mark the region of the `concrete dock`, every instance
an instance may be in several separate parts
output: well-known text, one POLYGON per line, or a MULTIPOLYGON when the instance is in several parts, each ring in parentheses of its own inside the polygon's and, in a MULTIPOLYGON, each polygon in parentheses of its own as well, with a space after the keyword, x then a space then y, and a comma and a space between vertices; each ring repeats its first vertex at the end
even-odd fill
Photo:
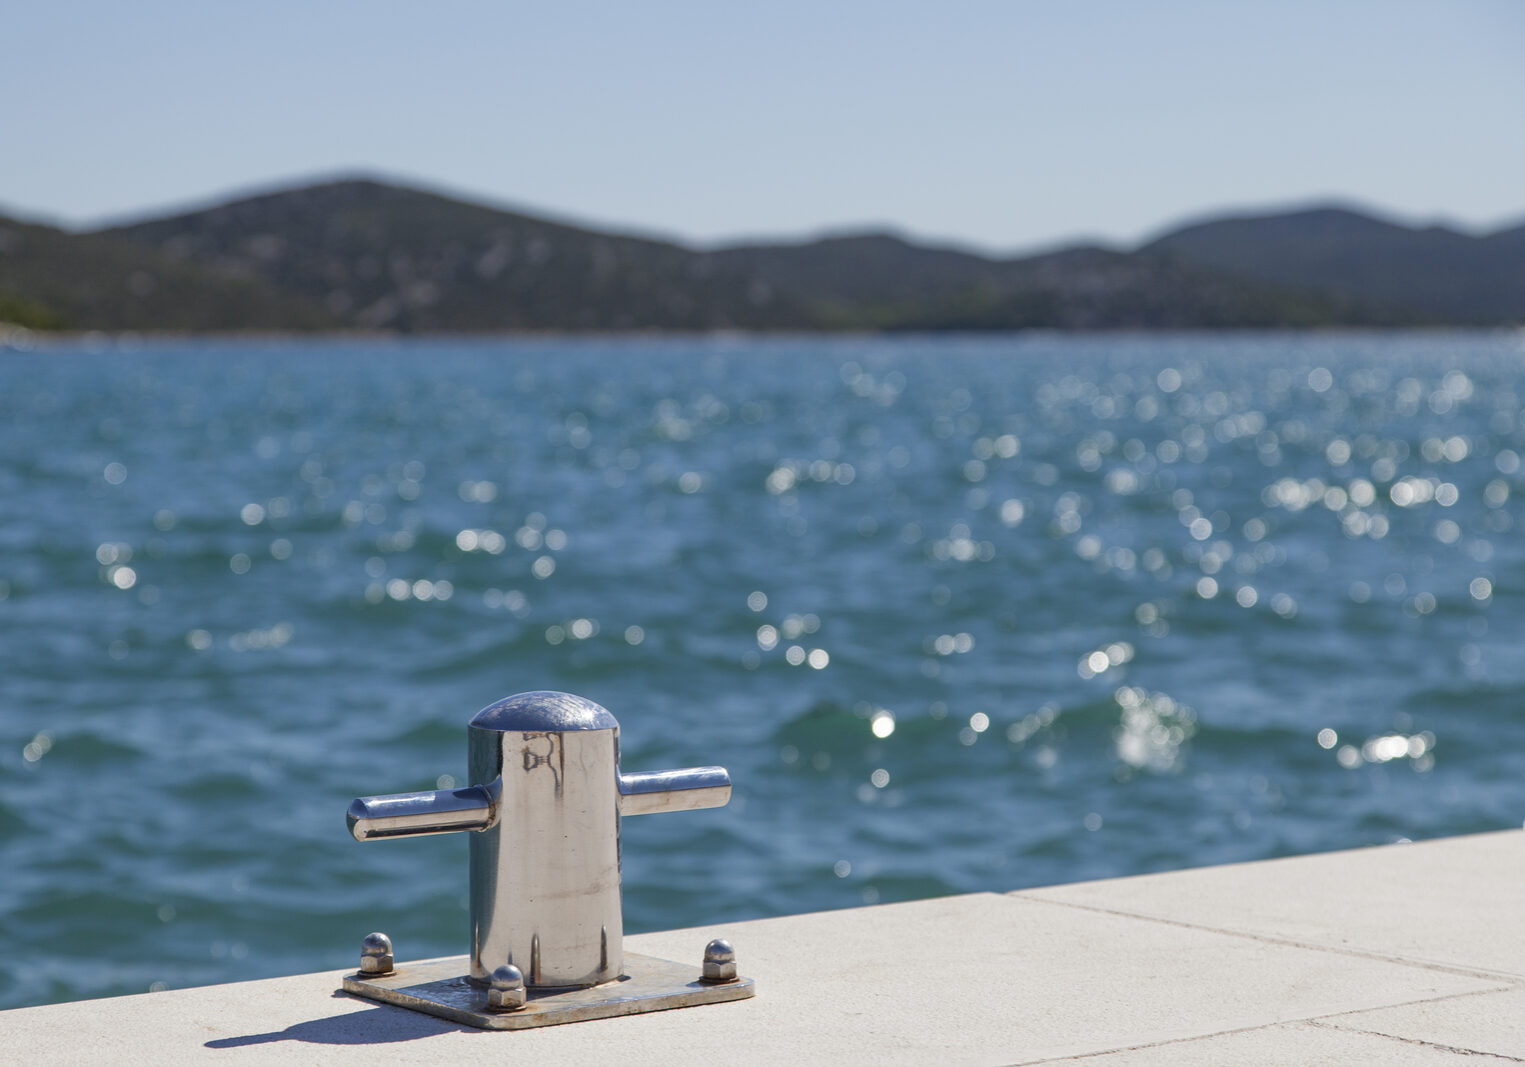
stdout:
POLYGON ((756 980, 759 994, 751 1000, 514 1032, 477 1030, 335 992, 354 964, 325 973, 0 1012, 0 1061, 14 1063, 342 1062, 415 1063, 651 1064, 1049 1064, 1124 1065, 1525 1063, 1525 831, 1508 832, 998 894, 989 893, 627 937, 627 950, 697 963, 709 938, 727 936, 736 948, 741 973, 756 980))

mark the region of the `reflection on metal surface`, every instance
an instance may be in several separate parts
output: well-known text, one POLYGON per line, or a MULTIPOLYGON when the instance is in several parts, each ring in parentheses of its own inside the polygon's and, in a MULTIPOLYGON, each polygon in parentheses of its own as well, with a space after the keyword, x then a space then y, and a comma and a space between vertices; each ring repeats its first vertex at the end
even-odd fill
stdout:
POLYGON ((521 1029, 750 998, 756 993, 752 979, 742 978, 720 984, 705 983, 698 967, 631 953, 626 955, 624 971, 616 979, 591 988, 545 991, 530 989, 524 1007, 506 1011, 489 1008, 490 991, 468 980, 466 957, 400 965, 392 976, 376 978, 356 973, 342 979, 345 992, 486 1029, 521 1029))
MULTIPOLYGON (((470 966, 463 978, 485 1006, 490 984, 501 1011, 512 1007, 513 974, 535 995, 578 989, 603 990, 588 1003, 605 1004, 610 989, 633 980, 622 953, 620 816, 723 806, 732 790, 726 770, 718 766, 622 775, 619 765, 619 724, 609 712, 591 701, 565 693, 532 692, 501 700, 474 716, 468 728, 468 788, 360 798, 351 803, 347 823, 360 841, 470 830, 470 966)), ((599 1014, 619 1014, 704 1002, 669 988, 674 975, 664 973, 659 1002, 613 1011, 600 1008, 599 1014)), ((442 1003, 460 999, 446 990, 442 1003)), ((723 971, 726 961, 705 959, 723 971)), ((697 971, 683 982, 702 980, 697 971)))
POLYGON ((726 806, 730 799, 731 785, 727 771, 723 767, 712 766, 679 770, 620 774, 619 779, 619 809, 621 816, 726 806))
POLYGON ((360 841, 399 836, 414 836, 484 829, 493 821, 491 798, 485 789, 475 786, 469 788, 408 793, 358 798, 352 802, 347 812, 347 822, 353 836, 360 841))
POLYGON ((619 816, 615 786, 618 774, 618 729, 609 715, 588 701, 587 728, 558 714, 555 722, 570 727, 562 730, 525 729, 549 724, 529 714, 517 715, 519 729, 500 731, 474 725, 485 719, 501 722, 511 717, 500 706, 515 701, 530 705, 536 693, 497 704, 476 718, 468 732, 468 758, 471 781, 495 783, 500 796, 498 822, 484 833, 470 835, 470 898, 473 980, 484 984, 496 967, 508 962, 520 967, 530 988, 588 986, 617 977, 622 930, 619 858, 619 816), (614 949, 606 952, 605 935, 614 949))

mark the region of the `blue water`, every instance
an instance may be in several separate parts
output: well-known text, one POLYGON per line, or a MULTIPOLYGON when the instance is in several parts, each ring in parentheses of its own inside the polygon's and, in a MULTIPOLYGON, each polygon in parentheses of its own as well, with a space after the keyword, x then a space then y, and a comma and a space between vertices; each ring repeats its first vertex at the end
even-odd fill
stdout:
POLYGON ((567 689, 603 703, 621 720, 627 769, 725 763, 737 784, 729 809, 626 820, 626 927, 640 930, 1119 875, 1519 826, 1525 815, 1525 547, 1519 534, 1525 441, 1517 335, 1090 337, 1086 338, 105 343, 0 354, 0 1007, 349 966, 366 931, 386 929, 404 959, 465 951, 465 842, 458 835, 357 845, 341 818, 351 796, 462 783, 466 719, 491 700, 527 689, 567 689))

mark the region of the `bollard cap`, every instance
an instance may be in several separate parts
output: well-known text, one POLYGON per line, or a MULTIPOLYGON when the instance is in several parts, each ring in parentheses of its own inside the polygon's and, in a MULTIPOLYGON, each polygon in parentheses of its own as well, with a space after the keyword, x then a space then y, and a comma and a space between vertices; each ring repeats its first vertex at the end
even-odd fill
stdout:
POLYGON ((471 721, 469 727, 498 732, 562 732, 618 729, 618 723, 611 713, 596 703, 572 694, 550 691, 534 691, 509 697, 483 708, 471 721))

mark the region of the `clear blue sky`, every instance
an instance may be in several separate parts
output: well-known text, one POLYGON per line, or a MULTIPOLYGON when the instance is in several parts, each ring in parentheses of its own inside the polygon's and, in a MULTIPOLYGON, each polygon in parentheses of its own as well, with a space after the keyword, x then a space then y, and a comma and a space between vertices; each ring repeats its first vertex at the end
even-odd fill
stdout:
POLYGON ((743 235, 788 236, 871 224, 1008 251, 1085 235, 1130 242, 1187 215, 1335 198, 1359 201, 1408 219, 1446 218, 1475 228, 1525 218, 1525 1, 1217 2, 952 2, 587 3, 262 1, 256 4, 51 1, 9 4, 0 23, 0 203, 13 212, 75 224, 343 171, 369 171, 570 218, 706 242, 743 235))

